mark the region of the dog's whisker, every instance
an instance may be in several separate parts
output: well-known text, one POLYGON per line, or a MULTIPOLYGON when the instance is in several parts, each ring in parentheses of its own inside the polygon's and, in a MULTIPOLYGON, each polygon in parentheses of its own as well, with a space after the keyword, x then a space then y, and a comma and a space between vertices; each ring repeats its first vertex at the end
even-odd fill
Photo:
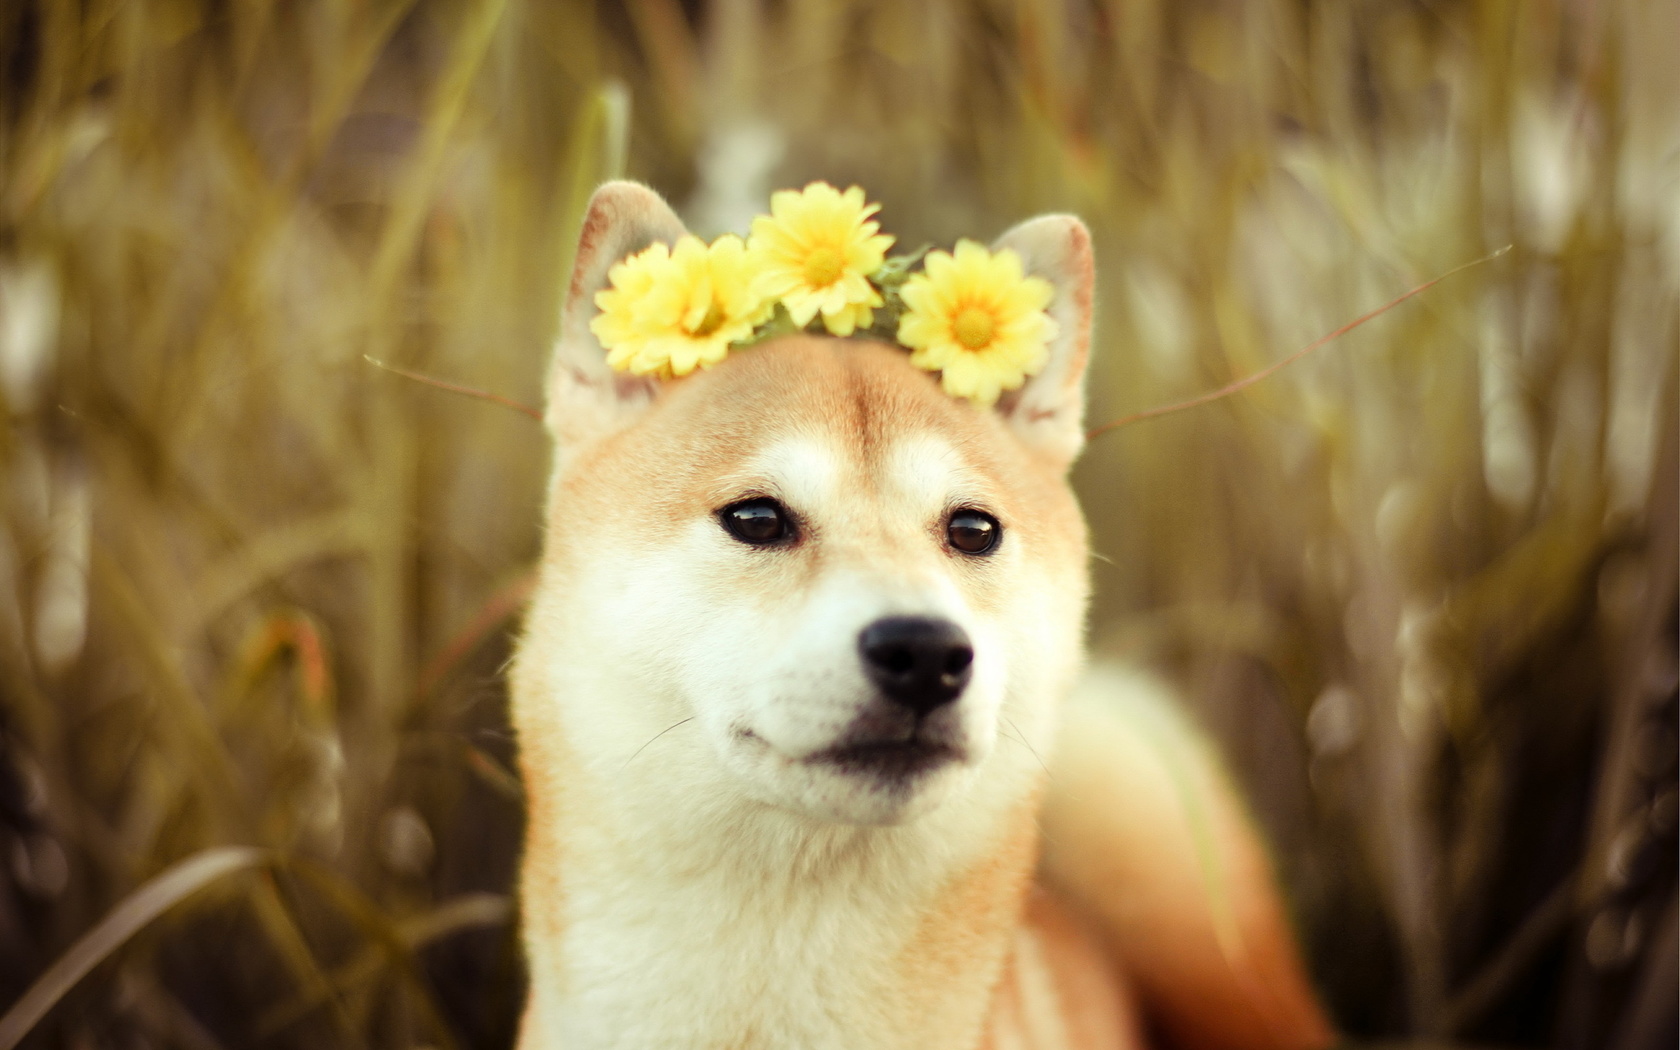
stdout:
POLYGON ((1051 775, 1049 768, 1037 751, 1030 743, 1022 732, 1007 715, 1002 715, 1003 719, 1014 732, 1014 738, 1026 748, 1040 764, 1047 776, 1051 775))
POLYGON ((653 743, 666 734, 685 723, 693 721, 698 716, 689 716, 663 730, 645 743, 626 760, 621 770, 626 769, 630 763, 653 743))

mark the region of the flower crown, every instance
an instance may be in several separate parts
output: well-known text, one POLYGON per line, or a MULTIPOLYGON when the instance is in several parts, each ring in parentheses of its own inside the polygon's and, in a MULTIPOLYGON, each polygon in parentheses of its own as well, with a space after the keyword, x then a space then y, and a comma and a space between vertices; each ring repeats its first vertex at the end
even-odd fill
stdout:
POLYGON ((748 240, 725 234, 709 244, 686 233, 671 247, 659 242, 611 267, 608 287, 594 297, 601 312, 589 324, 615 370, 670 378, 715 365, 733 349, 775 336, 813 329, 817 319, 832 336, 866 334, 909 347, 913 366, 940 374, 945 392, 987 407, 1043 368, 1058 325, 1046 312, 1054 292, 1048 281, 1024 274, 1020 257, 1007 247, 994 253, 973 240, 959 240, 952 253, 925 250, 890 258, 885 254, 895 241, 871 218, 878 210, 855 185, 842 193, 825 182, 812 182, 801 191, 783 190, 771 195, 771 214, 755 217, 748 240))

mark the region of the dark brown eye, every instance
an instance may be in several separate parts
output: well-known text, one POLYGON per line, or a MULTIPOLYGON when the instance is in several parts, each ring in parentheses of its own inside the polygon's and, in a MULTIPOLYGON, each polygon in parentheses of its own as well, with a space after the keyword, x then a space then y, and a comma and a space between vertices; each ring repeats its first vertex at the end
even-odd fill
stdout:
POLYGON ((720 521, 729 533, 742 542, 758 546, 775 544, 791 536, 793 532, 790 515, 779 503, 766 497, 739 502, 724 508, 719 514, 720 521))
POLYGON ((971 555, 986 554, 995 547, 1001 535, 1001 526, 995 518, 988 514, 972 509, 959 509, 950 516, 947 526, 947 540, 956 551, 971 555))

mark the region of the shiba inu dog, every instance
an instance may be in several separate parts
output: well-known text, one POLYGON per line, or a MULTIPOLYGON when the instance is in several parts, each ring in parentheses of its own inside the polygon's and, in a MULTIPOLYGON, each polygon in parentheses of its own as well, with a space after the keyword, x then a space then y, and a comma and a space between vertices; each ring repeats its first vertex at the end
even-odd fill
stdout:
POLYGON ((513 671, 513 708, 530 811, 520 888, 531 984, 520 1047, 849 1048, 1140 1048, 1157 1031, 1179 1046, 1317 1048, 1332 1038, 1305 980, 1260 846, 1206 751, 1146 686, 1111 671, 1080 682, 1086 587, 1086 531, 1065 475, 1082 444, 1082 381, 1090 338, 1093 261, 1085 226, 1067 215, 1032 219, 999 240, 1053 286, 1056 335, 1046 367, 990 410, 950 397, 898 347, 871 340, 792 335, 734 352, 716 367, 668 382, 612 372, 588 325, 612 264, 685 230, 661 198, 639 184, 610 183, 595 194, 584 224, 549 384, 547 422, 557 447, 540 578, 513 671))

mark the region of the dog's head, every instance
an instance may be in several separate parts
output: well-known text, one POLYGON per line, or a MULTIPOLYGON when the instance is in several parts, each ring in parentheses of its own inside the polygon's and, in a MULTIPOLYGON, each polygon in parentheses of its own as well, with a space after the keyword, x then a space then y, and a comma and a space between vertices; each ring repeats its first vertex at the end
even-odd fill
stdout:
POLYGON ((614 373, 588 326, 610 265, 656 241, 674 242, 684 227, 658 196, 637 184, 613 183, 595 194, 584 225, 548 391, 547 423, 558 445, 544 566, 520 661, 535 661, 543 695, 524 698, 526 724, 555 715, 576 755, 610 777, 638 762, 692 791, 724 791, 831 822, 897 824, 978 785, 1017 795, 1039 777, 1056 704, 1077 671, 1086 591, 1084 527, 1064 476, 1082 441, 1082 381, 1090 333, 1092 266, 1088 232, 1076 218, 1052 215, 1019 225, 999 240, 1056 289, 1050 309, 1060 328, 1045 369, 990 410, 945 395, 936 377, 912 367, 902 347, 801 334, 737 350, 715 368, 667 382, 614 373))

